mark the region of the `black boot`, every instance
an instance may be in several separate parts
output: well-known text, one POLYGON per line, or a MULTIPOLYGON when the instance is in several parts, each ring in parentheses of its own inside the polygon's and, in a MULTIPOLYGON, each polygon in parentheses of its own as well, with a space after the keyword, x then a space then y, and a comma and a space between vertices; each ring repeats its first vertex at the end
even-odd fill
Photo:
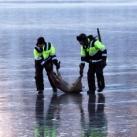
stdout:
POLYGON ((87 93, 89 95, 95 95, 95 90, 88 90, 87 93))
POLYGON ((53 93, 57 93, 57 88, 53 88, 53 93))
POLYGON ((98 90, 98 92, 103 92, 103 89, 106 87, 100 87, 98 90))
POLYGON ((38 94, 43 94, 43 90, 38 90, 38 94))

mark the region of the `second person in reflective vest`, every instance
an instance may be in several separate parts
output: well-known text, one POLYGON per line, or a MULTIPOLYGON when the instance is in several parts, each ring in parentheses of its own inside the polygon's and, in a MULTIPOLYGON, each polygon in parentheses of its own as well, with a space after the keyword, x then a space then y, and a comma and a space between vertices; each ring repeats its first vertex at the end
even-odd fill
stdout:
POLYGON ((107 51, 105 45, 102 43, 97 39, 91 35, 87 36, 87 35, 83 33, 76 37, 81 46, 81 58, 80 71, 80 75, 83 75, 83 71, 85 64, 85 63, 89 63, 88 75, 87 77, 88 81, 88 85, 89 89, 87 92, 89 94, 95 94, 96 87, 95 82, 95 76, 96 74, 98 87, 98 92, 102 92, 105 87, 105 82, 103 72, 103 70, 106 65, 107 51))

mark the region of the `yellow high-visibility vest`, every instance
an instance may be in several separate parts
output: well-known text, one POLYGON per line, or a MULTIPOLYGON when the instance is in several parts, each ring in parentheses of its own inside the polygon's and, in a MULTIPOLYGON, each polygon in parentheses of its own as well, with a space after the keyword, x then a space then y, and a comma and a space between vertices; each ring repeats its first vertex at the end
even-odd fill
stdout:
POLYGON ((33 51, 33 55, 35 60, 42 60, 43 59, 42 55, 43 56, 42 54, 43 50, 39 47, 35 47, 33 51))
POLYGON ((50 57, 55 55, 56 54, 56 50, 54 46, 50 43, 47 43, 43 48, 43 53, 42 51, 43 58, 44 60, 50 57))
POLYGON ((96 40, 94 44, 94 46, 92 46, 92 43, 93 41, 90 42, 90 46, 88 48, 84 49, 82 45, 81 48, 80 53, 81 57, 85 57, 87 54, 85 53, 88 53, 89 56, 94 56, 98 51, 102 51, 102 52, 106 49, 104 45, 98 40, 96 40))

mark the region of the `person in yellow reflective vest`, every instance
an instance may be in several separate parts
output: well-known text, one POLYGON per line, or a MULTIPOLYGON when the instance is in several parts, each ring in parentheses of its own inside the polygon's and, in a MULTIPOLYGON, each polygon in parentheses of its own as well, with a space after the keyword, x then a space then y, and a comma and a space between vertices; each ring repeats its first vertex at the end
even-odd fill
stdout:
POLYGON ((43 69, 45 69, 47 73, 48 78, 53 90, 53 92, 56 92, 57 90, 51 79, 49 75, 52 70, 53 72, 53 64, 55 64, 57 69, 61 68, 60 67, 60 63, 57 59, 56 56, 56 52, 55 48, 50 42, 46 42, 44 38, 45 37, 39 37, 37 40, 37 42, 33 52, 35 61, 35 78, 36 86, 38 93, 43 93, 44 87, 43 73, 43 69))
POLYGON ((81 46, 81 53, 80 51, 81 57, 80 69, 80 73, 81 77, 83 75, 83 71, 85 64, 85 63, 89 63, 89 67, 87 75, 89 91, 88 89, 87 93, 90 94, 95 94, 96 87, 95 82, 95 75, 96 73, 98 88, 98 92, 102 92, 105 87, 105 82, 103 72, 103 70, 106 65, 107 51, 105 45, 97 39, 91 35, 87 36, 87 35, 83 33, 76 37, 81 46))

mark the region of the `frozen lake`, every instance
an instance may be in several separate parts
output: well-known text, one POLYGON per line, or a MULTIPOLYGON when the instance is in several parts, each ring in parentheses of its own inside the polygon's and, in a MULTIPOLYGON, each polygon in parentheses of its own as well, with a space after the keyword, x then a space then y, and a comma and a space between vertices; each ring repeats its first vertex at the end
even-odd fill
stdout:
POLYGON ((88 137, 92 136, 103 137, 135 137, 137 133, 136 129, 137 127, 137 73, 137 13, 137 3, 132 1, 129 3, 122 4, 122 0, 120 3, 91 3, 86 2, 74 3, 35 2, 35 3, 0 2, 0 95, 0 137, 84 137, 88 137), (88 90, 86 78, 87 70, 87 66, 84 73, 83 84, 83 92, 79 95, 67 95, 59 91, 57 96, 52 95, 52 91, 45 72, 45 89, 43 97, 37 96, 35 88, 34 73, 33 49, 39 36, 44 36, 49 41, 53 43, 57 50, 57 55, 61 63, 61 67, 60 71, 65 79, 71 82, 78 77, 78 73, 80 60, 80 48, 76 38, 78 34, 83 32, 88 34, 92 34, 96 35, 96 28, 100 28, 102 39, 108 50, 108 64, 104 72, 106 83, 106 87, 103 94, 97 95, 94 97, 87 96, 86 91, 88 90))

